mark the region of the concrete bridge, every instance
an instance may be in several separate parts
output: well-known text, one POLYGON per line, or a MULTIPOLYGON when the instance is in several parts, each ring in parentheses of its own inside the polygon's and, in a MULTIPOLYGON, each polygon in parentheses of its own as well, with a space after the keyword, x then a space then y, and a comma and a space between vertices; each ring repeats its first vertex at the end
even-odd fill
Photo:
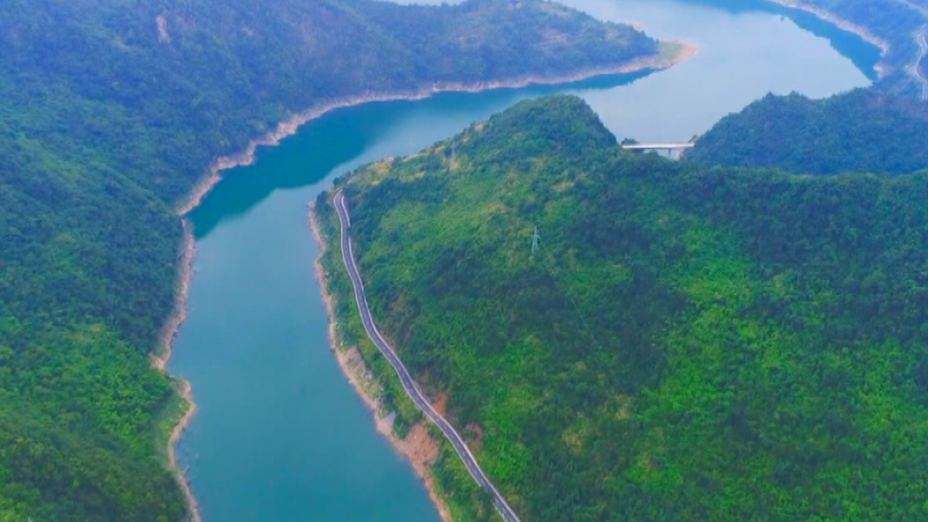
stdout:
POLYGON ((667 151, 668 156, 674 159, 679 159, 685 150, 695 147, 695 142, 681 142, 679 143, 638 143, 621 145, 622 149, 633 151, 667 151))

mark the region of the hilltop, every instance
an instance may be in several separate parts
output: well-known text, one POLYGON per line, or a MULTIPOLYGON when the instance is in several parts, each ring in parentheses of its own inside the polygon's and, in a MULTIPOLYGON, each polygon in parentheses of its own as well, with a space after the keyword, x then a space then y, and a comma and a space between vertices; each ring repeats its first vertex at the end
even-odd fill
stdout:
POLYGON ((860 89, 821 100, 811 100, 796 93, 786 96, 768 95, 735 114, 725 117, 698 139, 695 147, 685 157, 695 161, 736 166, 775 167, 793 172, 813 174, 832 174, 844 172, 862 172, 904 174, 928 168, 928 112, 928 104, 910 99, 892 96, 878 91, 860 89))
MULTIPOLYGON (((385 160, 359 169, 338 182, 351 210, 351 235, 374 318, 425 391, 446 401, 447 415, 467 437, 484 470, 525 521, 622 520, 641 521, 913 520, 926 517, 923 492, 928 484, 928 281, 924 271, 924 252, 928 251, 928 171, 900 176, 865 174, 802 176, 776 170, 715 167, 624 152, 581 99, 561 96, 524 102, 414 156, 385 160), (536 225, 541 233, 540 249, 533 257, 530 238, 536 225)), ((393 377, 365 342, 336 252, 324 257, 345 342, 359 345, 373 368, 388 382, 393 377)), ((464 485, 468 479, 445 449, 434 470, 441 489, 460 502, 463 494, 485 519, 489 512, 464 485)), ((315 210, 330 235, 338 229, 328 195, 321 195, 315 210)), ((401 407, 400 425, 418 421, 401 407)))

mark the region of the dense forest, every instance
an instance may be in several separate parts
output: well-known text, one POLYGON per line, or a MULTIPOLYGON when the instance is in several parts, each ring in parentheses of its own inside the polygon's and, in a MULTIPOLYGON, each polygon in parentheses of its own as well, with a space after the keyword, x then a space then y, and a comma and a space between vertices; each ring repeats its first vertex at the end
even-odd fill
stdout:
MULTIPOLYGON (((705 165, 622 151, 591 110, 578 98, 560 96, 524 102, 412 157, 385 160, 360 169, 336 183, 351 207, 351 232, 374 315, 424 389, 434 396, 447 393, 448 417, 466 434, 484 469, 524 520, 732 521, 908 521, 928 518, 928 272, 928 171, 902 175, 875 174, 799 175, 777 170, 705 165), (530 250, 535 226, 542 236, 537 253, 530 250)), ((354 307, 335 251, 324 258, 342 316, 354 307)), ((338 229, 328 195, 320 196, 316 209, 330 235, 338 229)), ((442 488, 454 488, 455 471, 446 452, 436 471, 442 488)), ((357 318, 341 323, 346 341, 365 343, 357 318)), ((364 352, 377 372, 389 372, 370 349, 364 352)))
POLYGON ((685 156, 691 160, 735 166, 775 167, 794 172, 813 174, 832 174, 850 171, 901 174, 928 168, 928 104, 909 98, 891 96, 877 91, 860 89, 821 100, 811 100, 799 94, 784 96, 769 95, 753 103, 738 113, 725 117, 697 141, 696 146, 685 156))
POLYGON ((170 312, 181 226, 173 210, 217 155, 234 152, 290 114, 330 99, 373 92, 428 89, 438 82, 471 82, 559 76, 615 67, 636 58, 673 51, 628 26, 600 22, 555 4, 534 0, 515 3, 483 0, 432 8, 377 4, 363 0, 202 0, 198 1, 6 0, 0 3, 0 520, 173 522, 184 517, 183 499, 154 441, 157 416, 174 401, 170 382, 150 369, 147 354, 156 348, 158 330, 170 312))

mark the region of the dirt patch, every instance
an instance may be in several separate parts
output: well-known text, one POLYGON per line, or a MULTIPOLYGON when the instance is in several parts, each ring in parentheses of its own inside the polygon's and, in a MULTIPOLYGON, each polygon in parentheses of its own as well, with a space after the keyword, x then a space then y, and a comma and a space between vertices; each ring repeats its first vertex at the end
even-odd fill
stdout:
POLYGON ((441 393, 435 400, 432 405, 433 409, 442 417, 447 418, 446 413, 448 397, 447 393, 441 393))
POLYGON ((440 452, 440 445, 438 441, 431 436, 428 428, 425 422, 420 422, 412 427, 409 431, 406 438, 397 443, 397 449, 408 458, 409 458, 413 465, 421 475, 428 472, 428 466, 433 463, 438 459, 440 452))
POLYGON ((478 452, 483 448, 484 430, 479 424, 472 423, 465 426, 463 435, 468 446, 474 453, 478 452))

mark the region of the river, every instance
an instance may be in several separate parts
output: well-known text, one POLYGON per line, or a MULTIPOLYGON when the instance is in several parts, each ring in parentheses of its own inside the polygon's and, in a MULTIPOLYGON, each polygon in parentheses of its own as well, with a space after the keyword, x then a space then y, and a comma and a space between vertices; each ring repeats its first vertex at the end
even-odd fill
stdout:
POLYGON ((327 317, 312 269, 318 250, 307 225, 307 203, 331 185, 333 177, 380 157, 413 153, 527 97, 566 91, 585 98, 617 136, 656 141, 685 140, 708 129, 715 121, 771 91, 784 94, 794 90, 816 98, 870 83, 879 52, 856 38, 805 15, 790 19, 763 3, 721 1, 713 3, 682 0, 568 0, 573 5, 604 19, 634 22, 655 37, 683 40, 700 48, 696 57, 666 71, 648 75, 617 76, 557 87, 519 89, 473 94, 443 94, 424 101, 378 103, 335 111, 309 124, 275 148, 259 149, 255 165, 226 172, 226 177, 192 214, 198 244, 187 319, 177 336, 169 371, 190 381, 199 410, 176 448, 205 522, 303 521, 336 522, 437 522, 439 516, 409 464, 376 432, 370 414, 345 379, 331 353, 327 337, 327 317))

